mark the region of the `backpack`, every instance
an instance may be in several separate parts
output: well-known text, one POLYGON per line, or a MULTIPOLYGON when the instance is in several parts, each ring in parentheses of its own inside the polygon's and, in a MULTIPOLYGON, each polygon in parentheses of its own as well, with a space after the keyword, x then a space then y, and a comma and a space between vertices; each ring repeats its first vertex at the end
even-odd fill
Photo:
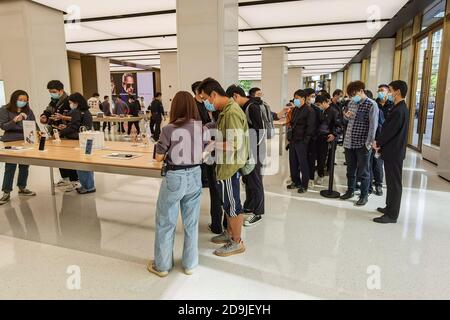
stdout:
MULTIPOLYGON (((267 139, 271 139, 273 138, 275 134, 274 123, 272 113, 269 105, 267 105, 264 101, 259 107, 260 109, 261 117, 263 124, 263 129, 266 130, 266 137, 267 139)), ((245 111, 248 123, 251 125, 253 125, 250 115, 249 110, 251 103, 246 109, 245 111)))

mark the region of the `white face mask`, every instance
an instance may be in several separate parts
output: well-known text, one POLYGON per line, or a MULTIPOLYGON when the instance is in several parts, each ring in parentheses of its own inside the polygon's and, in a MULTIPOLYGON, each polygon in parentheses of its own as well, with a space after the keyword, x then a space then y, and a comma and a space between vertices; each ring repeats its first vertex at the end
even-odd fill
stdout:
POLYGON ((71 110, 73 110, 77 108, 78 106, 78 105, 71 103, 70 102, 70 106, 71 110))

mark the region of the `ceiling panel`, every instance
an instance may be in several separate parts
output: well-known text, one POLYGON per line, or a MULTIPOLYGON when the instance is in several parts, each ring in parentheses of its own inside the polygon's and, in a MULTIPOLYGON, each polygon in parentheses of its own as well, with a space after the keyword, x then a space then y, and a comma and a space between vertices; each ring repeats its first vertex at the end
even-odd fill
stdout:
POLYGON ((379 13, 379 19, 392 18, 408 0, 400 0, 376 1, 376 8, 373 0, 305 0, 301 1, 290 1, 283 3, 277 3, 245 7, 240 7, 239 12, 242 18, 253 27, 271 27, 285 25, 314 24, 326 22, 356 21, 367 20, 373 12, 379 13))
MULTIPOLYGON (((281 42, 300 41, 321 40, 334 39, 338 40, 344 38, 355 38, 372 37, 380 30, 368 28, 367 23, 358 23, 360 24, 326 26, 314 27, 295 28, 285 29, 263 30, 258 32, 269 42, 281 42)), ((386 23, 380 23, 381 28, 386 23)))
POLYGON ((248 44, 261 43, 265 43, 264 37, 263 39, 258 32, 239 32, 239 44, 248 44))
POLYGON ((124 66, 120 66, 118 67, 112 67, 111 66, 110 71, 114 72, 131 71, 137 71, 146 70, 144 69, 139 68, 124 66))
MULTIPOLYGON (((83 28, 106 33, 110 36, 86 36, 83 40, 87 40, 111 38, 111 35, 117 38, 143 36, 167 34, 176 34, 176 14, 170 14, 168 15, 160 15, 141 17, 137 17, 125 19, 119 19, 81 23, 83 28)), ((77 29, 69 33, 68 30, 73 29, 73 26, 66 24, 66 41, 76 41, 72 39, 73 36, 80 38, 81 36, 77 34, 77 29)))
POLYGON ((289 60, 310 59, 322 59, 326 58, 330 59, 339 58, 351 58, 359 52, 356 49, 355 51, 349 52, 328 52, 306 53, 290 53, 288 54, 289 60))
POLYGON ((351 60, 349 59, 328 59, 324 60, 317 60, 297 61, 291 61, 287 64, 289 64, 289 66, 293 66, 312 65, 331 64, 345 64, 349 62, 351 60))
POLYGON ((147 12, 176 9, 176 0, 148 0, 144 1, 140 0, 95 0, 97 1, 89 0, 32 0, 35 2, 39 3, 67 12, 71 12, 73 8, 77 8, 82 18, 89 18, 102 16, 121 15, 127 14, 147 12))
POLYGON ((100 52, 118 51, 126 49, 129 50, 133 50, 148 49, 148 46, 138 43, 134 41, 127 40, 125 41, 114 41, 87 43, 71 44, 67 44, 67 49, 70 50, 83 53, 100 52))
POLYGON ((334 46, 316 47, 308 48, 310 47, 304 48, 290 48, 289 53, 310 52, 330 52, 337 51, 354 51, 356 50, 357 52, 362 49, 365 45, 355 45, 351 46, 334 46))
POLYGON ((141 60, 122 60, 127 62, 134 63, 144 65, 159 65, 160 63, 160 59, 145 59, 141 60))

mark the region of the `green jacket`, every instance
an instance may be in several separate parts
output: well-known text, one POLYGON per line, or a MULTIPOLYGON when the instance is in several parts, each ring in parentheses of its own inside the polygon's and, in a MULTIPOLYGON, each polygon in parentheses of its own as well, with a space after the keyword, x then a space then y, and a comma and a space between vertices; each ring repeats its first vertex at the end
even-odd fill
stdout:
POLYGON ((226 142, 227 146, 226 150, 216 150, 216 170, 217 180, 225 180, 230 178, 240 169, 244 167, 248 159, 250 147, 249 140, 249 129, 246 116, 239 105, 231 97, 220 114, 217 123, 218 134, 222 136, 217 141, 221 141, 226 142))

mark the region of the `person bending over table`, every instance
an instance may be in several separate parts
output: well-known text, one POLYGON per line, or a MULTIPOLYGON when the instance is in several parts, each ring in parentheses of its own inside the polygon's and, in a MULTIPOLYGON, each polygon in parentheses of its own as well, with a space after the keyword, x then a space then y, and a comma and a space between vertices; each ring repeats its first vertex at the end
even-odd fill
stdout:
MULTIPOLYGON (((80 128, 84 127, 88 130, 92 130, 92 116, 89 110, 86 99, 79 93, 75 93, 69 96, 69 100, 71 111, 69 115, 71 119, 67 125, 60 125, 60 136, 63 138, 78 140, 79 136, 80 128)), ((75 190, 80 194, 87 194, 96 192, 94 177, 94 172, 77 170, 77 172, 80 182, 79 184, 74 184, 72 189, 68 189, 65 191, 70 192, 75 190)))
MULTIPOLYGON (((24 140, 23 125, 23 120, 35 121, 35 116, 29 105, 29 96, 24 90, 16 90, 11 96, 8 104, 0 108, 0 128, 4 130, 4 134, 1 138, 1 141, 7 142, 24 140)), ((3 195, 0 201, 0 205, 4 205, 10 201, 10 194, 13 189, 13 182, 17 164, 5 163, 5 170, 2 189, 3 195)), ((27 184, 29 169, 29 165, 19 165, 19 173, 17 186, 19 187, 19 196, 35 196, 36 193, 27 189, 27 184)))

